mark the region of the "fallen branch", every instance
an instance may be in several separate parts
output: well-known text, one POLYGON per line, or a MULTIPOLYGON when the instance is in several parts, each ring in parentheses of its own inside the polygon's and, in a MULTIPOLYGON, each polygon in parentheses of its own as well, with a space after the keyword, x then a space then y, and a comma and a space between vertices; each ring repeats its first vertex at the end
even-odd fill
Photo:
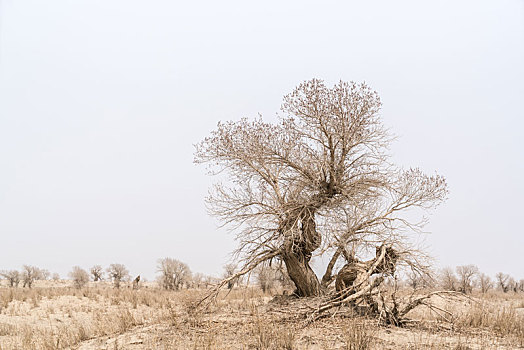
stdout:
POLYGON ((443 295, 447 295, 458 296, 469 299, 469 300, 473 300, 463 293, 459 292, 451 291, 436 291, 427 294, 412 301, 407 304, 402 311, 398 312, 401 317, 405 316, 409 311, 420 305, 425 303, 425 301, 433 296, 438 296, 442 297, 443 295))
POLYGON ((383 279, 382 277, 378 277, 372 284, 367 286, 355 293, 349 295, 342 299, 335 301, 330 301, 325 303, 321 305, 308 317, 308 321, 305 322, 309 324, 319 318, 318 316, 324 312, 330 309, 341 305, 358 299, 365 295, 372 295, 378 293, 378 291, 371 291, 375 288, 382 283, 383 279))
POLYGON ((231 281, 236 279, 248 273, 254 269, 260 264, 277 256, 280 255, 280 250, 275 250, 267 252, 257 259, 250 261, 244 265, 244 268, 240 271, 227 278, 223 280, 217 284, 207 293, 205 297, 200 300, 196 305, 196 307, 207 306, 216 298, 221 289, 231 281))
POLYGON ((400 311, 398 305, 395 295, 391 295, 394 301, 394 305, 391 309, 387 307, 387 304, 382 297, 382 310, 385 315, 384 320, 385 318, 387 324, 392 324, 396 326, 401 326, 412 321, 405 317, 410 311, 419 306, 424 305, 434 312, 447 322, 452 323, 451 319, 453 315, 450 311, 445 310, 427 301, 432 297, 435 296, 445 297, 443 296, 455 296, 472 300, 463 293, 451 291, 435 291, 409 301, 400 311))

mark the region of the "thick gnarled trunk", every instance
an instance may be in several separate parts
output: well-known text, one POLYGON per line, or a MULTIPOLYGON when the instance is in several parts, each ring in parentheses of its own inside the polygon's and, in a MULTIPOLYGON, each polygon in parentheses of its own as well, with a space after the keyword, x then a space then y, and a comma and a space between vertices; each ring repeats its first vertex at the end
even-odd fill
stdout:
POLYGON ((321 288, 320 283, 316 275, 309 265, 309 260, 301 254, 297 254, 292 252, 282 254, 282 258, 286 266, 289 277, 295 283, 296 289, 295 293, 300 297, 320 296, 321 292, 321 288))
POLYGON ((299 235, 294 236, 290 234, 292 231, 284 231, 288 238, 283 250, 282 259, 286 266, 289 277, 295 283, 296 289, 295 293, 300 297, 320 296, 321 292, 321 285, 315 273, 309 265, 312 254, 321 244, 321 235, 316 231, 315 216, 315 210, 312 208, 305 208, 301 213, 295 216, 291 216, 286 223, 295 222, 301 222, 299 235))

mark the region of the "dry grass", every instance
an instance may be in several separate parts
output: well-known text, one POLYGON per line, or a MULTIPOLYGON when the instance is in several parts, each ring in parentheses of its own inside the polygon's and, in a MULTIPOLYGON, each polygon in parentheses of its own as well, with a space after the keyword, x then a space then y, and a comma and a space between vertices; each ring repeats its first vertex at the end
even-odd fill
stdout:
POLYGON ((80 289, 72 288, 68 283, 38 286, 32 289, 13 289, 0 287, 0 350, 21 349, 157 349, 348 349, 355 350, 380 349, 512 349, 524 346, 524 294, 494 293, 476 297, 479 302, 441 302, 441 307, 455 312, 452 324, 443 322, 438 316, 424 309, 412 313, 421 321, 408 328, 378 327, 376 320, 338 316, 322 320, 306 327, 302 321, 288 314, 276 312, 279 307, 271 302, 272 296, 254 288, 240 288, 224 293, 206 310, 198 310, 194 306, 202 291, 168 292, 153 288, 115 290, 108 285, 99 284, 80 289))
POLYGON ((510 338, 513 340, 513 344, 524 348, 524 310, 518 311, 518 308, 508 305, 501 306, 496 304, 483 302, 478 304, 473 305, 459 316, 455 324, 462 329, 471 330, 485 330, 493 333, 501 337, 510 338))
POLYGON ((372 349, 375 334, 376 330, 368 325, 357 319, 351 319, 343 329, 343 333, 345 338, 345 350, 365 350, 372 349))
POLYGON ((98 337, 123 333, 137 326, 161 322, 165 317, 165 310, 171 296, 162 291, 152 289, 136 291, 128 290, 117 290, 104 286, 97 288, 80 289, 65 287, 22 289, 0 288, 0 343, 2 349, 59 349, 66 348, 90 339, 98 337))

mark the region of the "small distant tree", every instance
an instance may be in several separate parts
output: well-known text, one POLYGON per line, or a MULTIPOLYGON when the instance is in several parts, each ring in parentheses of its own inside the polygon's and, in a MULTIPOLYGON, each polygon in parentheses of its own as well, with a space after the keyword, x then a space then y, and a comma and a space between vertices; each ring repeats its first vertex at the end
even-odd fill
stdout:
POLYGON ((16 270, 11 270, 9 271, 5 271, 0 273, 0 275, 7 279, 8 282, 10 287, 18 287, 19 281, 20 283, 21 276, 20 272, 16 270))
POLYGON ((280 285, 280 287, 285 288, 293 289, 295 288, 295 284, 294 283, 289 276, 284 265, 282 263, 278 263, 280 264, 275 265, 276 274, 276 278, 280 285))
POLYGON ((407 274, 407 284, 414 290, 421 288, 421 278, 419 274, 413 271, 407 274))
POLYGON ((518 283, 518 289, 519 291, 524 292, 524 279, 520 279, 518 283))
POLYGON ((518 283, 513 277, 509 277, 508 282, 508 289, 509 291, 518 292, 518 283))
POLYGON ((60 280, 60 275, 57 273, 53 273, 51 279, 52 277, 52 280, 56 282, 60 280))
POLYGON ((472 265, 464 265, 462 266, 457 266, 456 269, 459 281, 459 291, 466 293, 471 293, 473 288, 473 284, 474 278, 479 272, 478 266, 472 265))
POLYGON ((40 273, 39 274, 39 278, 37 279, 46 280, 50 279, 51 275, 51 272, 49 270, 45 269, 39 269, 40 273))
POLYGON ((457 290, 457 279, 453 271, 450 267, 446 267, 441 270, 440 275, 440 284, 441 286, 444 290, 455 291, 457 290))
POLYGON ((159 279, 161 284, 162 288, 170 290, 177 290, 181 289, 184 284, 188 286, 191 281, 192 274, 188 265, 178 260, 170 258, 164 258, 158 260, 158 270, 161 274, 159 279))
MULTIPOLYGON (((224 271, 223 275, 224 279, 228 279, 236 273, 237 267, 235 264, 226 264, 224 267, 224 271)), ((227 288, 231 290, 233 287, 239 283, 239 279, 238 278, 234 278, 234 279, 228 281, 227 288)))
POLYGON ((264 293, 269 291, 274 288, 277 277, 275 270, 269 266, 265 265, 259 265, 256 271, 256 275, 258 283, 260 287, 264 293))
POLYGON ((195 273, 193 276, 192 280, 193 284, 193 287, 199 289, 203 287, 205 283, 205 275, 201 273, 195 273))
POLYGON ((102 266, 98 265, 93 265, 95 266, 91 267, 90 271, 93 281, 96 282, 103 280, 103 271, 102 266))
POLYGON ((24 289, 27 285, 28 288, 32 288, 33 282, 42 278, 41 270, 37 267, 28 265, 24 265, 22 271, 22 280, 24 289))
POLYGON ((270 265, 268 264, 262 264, 258 266, 255 270, 255 274, 257 279, 258 284, 263 292, 267 292, 276 287, 287 288, 292 288, 294 284, 287 274, 283 265, 278 263, 270 265))
POLYGON ((106 269, 107 273, 115 288, 120 288, 120 286, 121 282, 126 281, 129 277, 129 272, 126 267, 122 264, 112 264, 106 269))
POLYGON ((206 275, 204 279, 204 283, 206 287, 217 283, 219 282, 219 279, 215 277, 207 275, 206 275))
POLYGON ((416 290, 422 288, 424 284, 424 280, 422 276, 416 271, 410 271, 406 276, 406 284, 412 288, 410 289, 416 290))
POLYGON ((85 287, 89 281, 89 274, 83 269, 78 266, 74 266, 69 274, 70 277, 73 281, 74 287, 78 289, 85 287))
POLYGON ((497 282, 498 287, 505 293, 507 293, 509 289, 509 284, 508 284, 510 276, 501 272, 498 272, 495 277, 497 282))
POLYGON ((493 288, 493 283, 490 277, 487 275, 483 273, 480 273, 478 277, 478 285, 480 289, 483 294, 485 293, 492 288, 493 288))
POLYGON ((434 282, 429 276, 421 274, 416 271, 411 271, 411 272, 407 274, 407 278, 406 281, 407 285, 411 287, 414 291, 415 290, 423 288, 429 288, 433 286, 434 282))

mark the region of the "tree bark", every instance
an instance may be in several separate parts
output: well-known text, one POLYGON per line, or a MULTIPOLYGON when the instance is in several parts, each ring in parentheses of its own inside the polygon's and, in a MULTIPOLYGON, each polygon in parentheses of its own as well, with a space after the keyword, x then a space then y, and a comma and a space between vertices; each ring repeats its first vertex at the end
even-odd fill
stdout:
POLYGON ((294 282, 296 287, 295 294, 300 297, 321 296, 321 286, 317 276, 308 264, 310 260, 313 252, 320 247, 322 238, 320 234, 316 231, 315 214, 315 209, 306 207, 294 214, 289 216, 287 220, 282 223, 281 231, 287 238, 282 248, 282 259, 286 266, 289 277, 294 282), (292 227, 298 222, 300 222, 300 234, 292 235, 293 230, 292 227))
POLYGON ((332 274, 333 269, 335 264, 342 252, 342 249, 339 247, 335 252, 329 262, 324 275, 323 276, 321 284, 322 288, 327 288, 332 281, 333 281, 334 277, 332 274))
POLYGON ((295 293, 300 297, 304 297, 319 296, 321 293, 320 283, 316 275, 309 265, 309 260, 302 254, 297 254, 293 252, 287 252, 282 255, 282 258, 286 266, 288 274, 292 281, 295 283, 296 289, 295 293))

